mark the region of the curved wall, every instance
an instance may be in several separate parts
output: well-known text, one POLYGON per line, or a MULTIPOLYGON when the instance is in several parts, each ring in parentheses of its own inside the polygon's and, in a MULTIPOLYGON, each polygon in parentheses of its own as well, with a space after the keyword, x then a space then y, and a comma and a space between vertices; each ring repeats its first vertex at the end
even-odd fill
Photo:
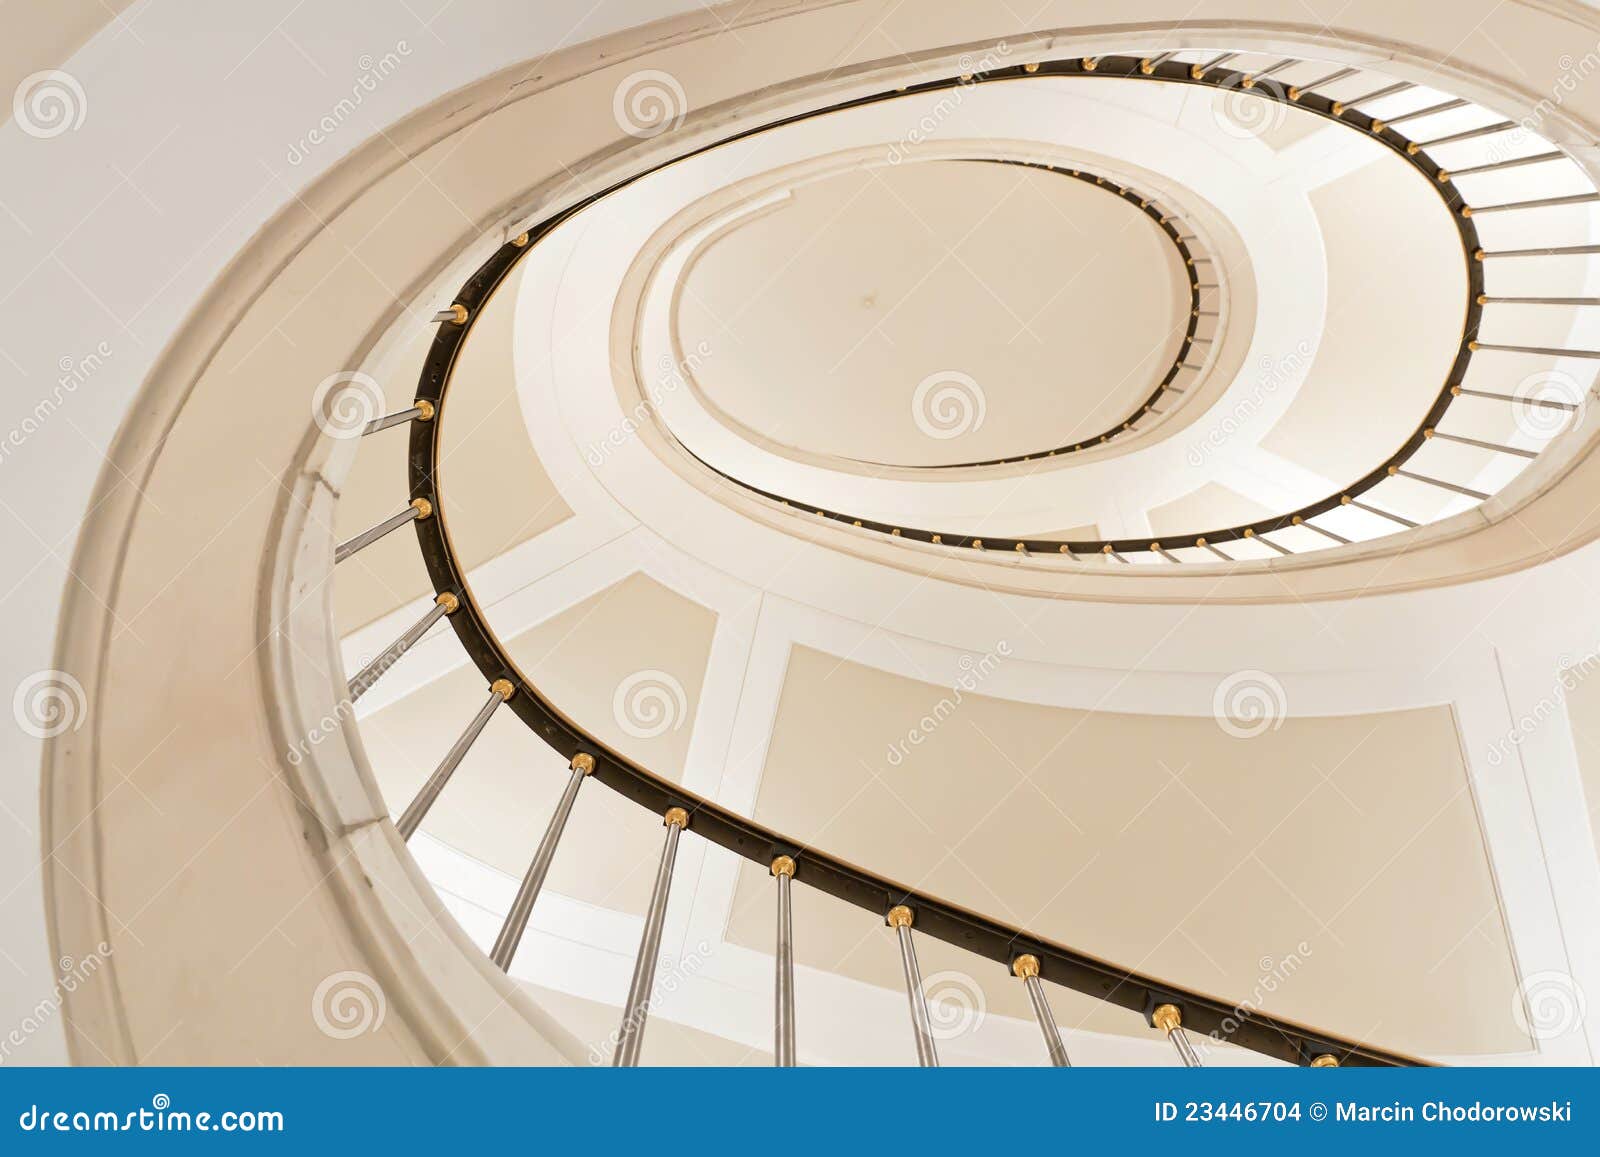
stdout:
MULTIPOLYGON (((430 57, 419 39, 378 92, 298 162, 272 163, 349 90, 338 73, 291 87, 265 120, 249 78, 296 67, 291 29, 251 28, 207 7, 157 3, 140 10, 151 72, 130 86, 109 29, 70 62, 97 104, 82 133, 50 143, 8 129, 0 149, 42 176, 9 206, 30 228, 7 242, 26 278, 6 335, 10 358, 49 381, 62 359, 111 345, 94 376, 95 400, 43 425, 4 467, 27 481, 28 510, 10 514, 43 549, 9 576, 19 630, 5 661, 13 683, 53 666, 83 686, 78 719, 46 749, 45 866, 56 953, 81 959, 105 942, 110 966, 70 1000, 74 1056, 83 1060, 556 1059, 569 1044, 471 950, 382 822, 353 728, 338 727, 318 750, 319 777, 300 777, 283 754, 297 727, 315 728, 341 677, 329 628, 327 522, 344 465, 313 434, 305 399, 328 373, 362 364, 409 303, 438 298, 535 207, 647 159, 660 142, 618 149, 609 93, 645 57, 693 81, 692 137, 781 103, 773 65, 848 93, 869 65, 1014 34, 994 14, 956 3, 904 12, 876 3, 742 10, 734 53, 715 14, 693 12, 676 25, 558 52, 559 44, 669 13, 669 6, 621 5, 576 20, 565 37, 548 5, 517 38, 500 11, 454 17, 449 49, 430 57), (324 980, 347 971, 366 971, 387 993, 388 1018, 381 1030, 333 1045, 308 1008, 324 980), (195 127, 168 147, 206 163, 203 174, 152 161, 145 125, 177 122, 195 127), (123 197, 96 204, 96 177, 112 161, 167 209, 123 197), (335 164, 333 154, 449 92, 453 93, 335 164), (196 37, 237 48, 198 59, 182 49, 196 37), (65 552, 84 510, 91 511, 69 570, 65 552), (59 605, 64 632, 52 658, 49 626, 59 605), (279 541, 298 542, 303 554, 271 556, 279 541), (504 74, 454 93, 475 77, 509 64, 504 74), (93 237, 92 281, 77 271, 93 237)), ((1458 13, 1483 33, 1460 47, 1424 13, 1376 7, 1342 14, 1368 44, 1408 45, 1398 70, 1449 57, 1508 110, 1538 103, 1526 80, 1500 82, 1506 45, 1525 60, 1554 60, 1587 23, 1578 10, 1483 4, 1458 13)), ((1553 884, 1514 838, 1497 865, 1527 899, 1512 928, 1523 969, 1566 959, 1562 918, 1593 898, 1593 868, 1553 884)), ((1457 586, 1439 596, 1458 617, 1513 649, 1523 669, 1506 683, 1533 691, 1540 655, 1593 627, 1579 611, 1540 637, 1495 612, 1518 591, 1504 583, 1457 586)), ((360 55, 381 28, 406 41, 411 19, 377 6, 317 17, 331 56, 360 55)), ((1486 533, 1546 539, 1520 561, 1546 557, 1590 535, 1570 505, 1552 501, 1486 533)), ((1487 812, 1509 833, 1556 824, 1548 783, 1496 784, 1487 812)), ((1397 603, 1378 598, 1338 608, 1351 654, 1392 652, 1397 603)), ((1213 4, 1214 37, 1232 42, 1229 20, 1280 28, 1281 43, 1309 40, 1340 56, 1322 25, 1284 24, 1277 5, 1213 4)), ((1179 607, 1103 617, 1107 657, 1126 656, 1177 626, 1179 607)), ((1321 629, 1310 610, 1274 607, 1281 632, 1244 640, 1227 658, 1300 657, 1290 641, 1321 629)), ((1448 543, 1407 556, 1408 582, 1429 583, 1482 567, 1469 548, 1448 543)), ((1082 27, 1127 19, 1120 9, 1066 3, 1040 12, 1039 24, 1082 27)), ((1525 576, 1543 599, 1579 589, 1584 554, 1525 576)), ((33 861, 13 863, 16 928, 40 928, 33 861)), ((1372 559, 1325 585, 1308 570, 1302 596, 1365 589, 1391 560, 1372 559)), ((33 974, 18 1011, 50 982, 38 939, 20 946, 33 974)), ((1560 113, 1564 133, 1595 113, 1600 95, 1577 94, 1560 113)), ((39 737, 7 734, 7 756, 31 766, 39 737)), ((1211 637, 1230 634, 1242 610, 1207 609, 1211 637)), ((30 1056, 60 1058, 49 1024, 29 1038, 30 1056)), ((1151 4, 1147 27, 1164 30, 1185 13, 1151 4)), ((1456 648, 1431 638, 1419 653, 1449 663, 1456 648)), ((25 789, 12 811, 33 814, 25 789)))

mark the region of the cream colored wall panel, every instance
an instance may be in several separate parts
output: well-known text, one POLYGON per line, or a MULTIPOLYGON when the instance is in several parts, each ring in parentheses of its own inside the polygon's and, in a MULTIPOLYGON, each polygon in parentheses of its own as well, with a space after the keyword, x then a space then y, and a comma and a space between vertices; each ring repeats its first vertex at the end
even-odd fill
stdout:
POLYGON ((1258 734, 1241 739, 1210 717, 1145 716, 1044 707, 967 694, 953 706, 950 689, 898 677, 801 647, 792 654, 755 812, 762 821, 914 887, 1005 919, 1071 946, 1237 999, 1255 990, 1262 958, 1304 957, 1295 979, 1262 1004, 1274 1012, 1434 1055, 1522 1051, 1529 1045, 1509 1012, 1517 982, 1451 713, 1441 706, 1363 716, 1284 717, 1270 676, 1253 682, 1270 717, 1258 734), (1470 1003, 1480 1015, 1458 1015, 1470 1003))

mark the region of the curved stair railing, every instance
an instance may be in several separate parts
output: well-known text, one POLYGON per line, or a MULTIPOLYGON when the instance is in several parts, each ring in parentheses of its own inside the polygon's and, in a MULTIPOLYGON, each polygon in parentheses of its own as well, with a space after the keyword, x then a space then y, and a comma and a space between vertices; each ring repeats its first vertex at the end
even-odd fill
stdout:
MULTIPOLYGON (((433 319, 438 326, 411 408, 367 423, 365 435, 408 423, 410 501, 393 516, 336 548, 336 563, 405 524, 413 524, 436 595, 431 610, 349 681, 348 699, 356 700, 439 621, 447 618, 470 658, 488 682, 486 700, 396 823, 401 838, 411 838, 498 708, 508 706, 537 736, 568 760, 570 775, 490 954, 499 968, 510 969, 579 792, 592 779, 663 818, 664 839, 613 1063, 638 1064, 677 850, 686 832, 766 867, 774 880, 776 921, 774 1053, 777 1065, 795 1064, 797 1031, 790 896, 795 884, 817 889, 880 916, 897 940, 919 1062, 935 1066, 937 1051, 916 957, 916 935, 931 936, 995 961, 1023 984, 1041 1030, 1047 1063, 1066 1067, 1069 1059, 1046 994, 1046 981, 1136 1013, 1167 1035, 1184 1065, 1201 1064, 1189 1033, 1205 1034, 1279 1061, 1315 1067, 1418 1065, 1425 1061, 1290 1021, 1109 962, 877 875, 693 793, 607 748, 540 694, 497 639, 467 586, 465 572, 438 511, 439 423, 457 356, 480 311, 532 244, 601 196, 603 191, 501 245, 433 319)), ((1263 536, 1290 525, 1307 525, 1340 542, 1347 541, 1309 521, 1337 505, 1356 505, 1408 527, 1416 524, 1359 500, 1383 479, 1403 475, 1483 500, 1489 495, 1406 469, 1410 455, 1436 435, 1523 457, 1533 452, 1450 435, 1436 428, 1456 399, 1518 400, 1460 385, 1475 351, 1600 358, 1600 352, 1491 344, 1476 339, 1483 308, 1500 304, 1600 305, 1596 298, 1491 297, 1483 291, 1482 263, 1528 256, 1600 253, 1592 244, 1486 252, 1479 244, 1473 222, 1480 215, 1600 201, 1600 192, 1501 204, 1469 204, 1454 183, 1459 176, 1546 161, 1542 154, 1448 172, 1432 161, 1430 150, 1514 128, 1506 121, 1431 140, 1411 140, 1394 127, 1469 105, 1455 99, 1380 121, 1361 112, 1362 106, 1411 89, 1406 82, 1384 82, 1364 95, 1336 101, 1319 90, 1365 76, 1349 67, 1299 85, 1285 83, 1286 74, 1310 63, 1288 58, 1252 74, 1226 71, 1232 52, 1194 63, 1169 53, 1147 58, 1124 56, 1046 62, 912 87, 909 91, 1038 75, 1100 75, 1233 87, 1296 105, 1369 134, 1429 175, 1457 222, 1470 270, 1468 325, 1449 377, 1422 422, 1390 459, 1338 494, 1276 519, 1208 532, 1194 541, 1218 554, 1215 543, 1254 536, 1289 554, 1263 536)), ((1038 543, 1028 540, 1015 547, 1120 556, 1145 549, 1179 561, 1157 542, 1038 543)), ((894 535, 983 550, 982 540, 851 520, 894 535)), ((898 91, 849 103, 893 99, 898 91)))
MULTIPOLYGON (((1547 441, 1583 410, 1594 383, 1566 398, 1479 389, 1465 385, 1475 353, 1600 360, 1600 351, 1490 342, 1479 337, 1489 311, 1507 307, 1600 308, 1600 297, 1542 294, 1491 295, 1485 288, 1484 265, 1540 257, 1577 257, 1600 253, 1600 247, 1554 236, 1543 247, 1484 248, 1476 223, 1489 215, 1533 213, 1566 206, 1600 203, 1600 190, 1585 176, 1583 192, 1498 202, 1475 202, 1464 194, 1458 182, 1570 159, 1559 148, 1527 127, 1458 97, 1433 102, 1422 86, 1356 67, 1338 67, 1287 57, 1250 73, 1225 67, 1241 53, 1170 52, 1148 57, 1123 55, 1034 62, 918 84, 835 106, 822 112, 964 85, 1019 82, 1038 77, 1096 77, 1202 86, 1230 94, 1230 99, 1267 101, 1301 109, 1380 143, 1428 179, 1455 224, 1467 273, 1463 328, 1455 358, 1433 401, 1392 453, 1359 478, 1314 502, 1262 520, 1151 540, 1144 538, 1077 540, 961 532, 885 522, 756 487, 704 460, 679 441, 684 453, 721 478, 778 505, 858 529, 953 550, 1001 551, 1129 563, 1132 555, 1170 563, 1243 561, 1222 547, 1252 539, 1280 557, 1364 542, 1317 520, 1346 506, 1370 514, 1392 533, 1416 529, 1423 523, 1387 507, 1373 491, 1392 479, 1403 479, 1482 504, 1492 494, 1418 469, 1411 460, 1433 440, 1465 445, 1526 463, 1540 452, 1456 433, 1445 426, 1455 405, 1510 405, 1529 408, 1556 419, 1536 432, 1547 441), (1451 170, 1435 159, 1465 145, 1490 148, 1490 160, 1451 170), (1487 123, 1471 129, 1430 136, 1429 124, 1446 115, 1479 117, 1487 123), (1423 103, 1382 118, 1368 114, 1367 107, 1411 95, 1423 103), (1500 158, 1496 142, 1529 140, 1538 152, 1500 158), (1297 528, 1315 533, 1296 549, 1270 536, 1297 528)), ((1036 461, 1093 448, 1134 431, 1151 404, 1147 401, 1127 424, 1096 439, 1026 455, 959 466, 1036 461)), ((1216 319, 1216 303, 1196 300, 1191 319, 1216 319)), ((1217 290, 1217 277, 1209 283, 1192 282, 1196 292, 1217 290)), ((1186 349, 1202 339, 1191 329, 1186 349)))

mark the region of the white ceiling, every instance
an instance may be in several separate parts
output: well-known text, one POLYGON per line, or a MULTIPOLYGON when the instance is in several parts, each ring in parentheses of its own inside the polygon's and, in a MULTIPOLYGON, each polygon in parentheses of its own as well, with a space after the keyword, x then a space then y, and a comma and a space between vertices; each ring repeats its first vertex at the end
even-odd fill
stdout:
POLYGON ((926 466, 1028 454, 1097 436, 1134 414, 1175 361, 1189 318, 1189 279, 1177 249, 1146 213, 1104 186, 1035 168, 982 162, 926 161, 860 168, 802 185, 764 211, 734 221, 703 244, 681 278, 676 300, 678 348, 706 351, 695 378, 710 405, 747 430, 791 450, 876 464, 926 466))

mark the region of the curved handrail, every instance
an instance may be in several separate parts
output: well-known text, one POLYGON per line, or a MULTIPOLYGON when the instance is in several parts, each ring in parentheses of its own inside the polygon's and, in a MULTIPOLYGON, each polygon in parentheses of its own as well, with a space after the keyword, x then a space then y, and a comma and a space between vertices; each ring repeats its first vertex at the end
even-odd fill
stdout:
MULTIPOLYGON (((755 863, 775 866, 787 856, 795 880, 883 917, 906 935, 914 912, 917 930, 998 962, 1032 984, 1039 977, 1139 1013, 1171 1034, 1180 1025, 1283 1061, 1299 1064, 1412 1065, 1427 1062, 1293 1022, 1113 963, 983 915, 848 862, 686 790, 605 746, 540 694, 492 632, 466 581, 466 572, 452 544, 438 486, 440 421, 458 354, 484 306, 532 244, 610 191, 605 189, 560 212, 499 247, 463 284, 452 306, 436 319, 440 324, 421 370, 414 409, 426 419, 412 421, 408 459, 411 506, 395 519, 413 522, 437 601, 428 623, 446 613, 468 656, 491 684, 490 700, 447 759, 446 775, 493 709, 506 702, 535 734, 573 763, 575 779, 586 774, 668 820, 670 854, 684 828, 755 863)), ((886 94, 852 101, 824 112, 898 95, 886 94)))
MULTIPOLYGON (((1043 76, 1089 76, 1199 85, 1227 91, 1248 90, 1258 97, 1302 109, 1370 137, 1425 176, 1447 210, 1461 241, 1467 284, 1463 329, 1457 352, 1438 394, 1410 434, 1376 468, 1335 492, 1291 511, 1253 521, 1155 541, 1143 538, 1077 540, 972 534, 890 523, 822 506, 755 486, 708 462, 676 438, 682 452, 711 472, 753 494, 824 519, 895 537, 954 549, 1007 550, 1020 553, 1110 557, 1126 563, 1125 554, 1152 553, 1179 564, 1171 550, 1196 546, 1228 562, 1240 561, 1220 551, 1217 544, 1257 538, 1279 554, 1296 554, 1265 536, 1303 525, 1340 546, 1351 541, 1310 521, 1343 506, 1355 506, 1406 530, 1419 525, 1403 516, 1359 501, 1364 495, 1392 477, 1406 477, 1482 501, 1490 496, 1453 483, 1407 472, 1407 463, 1435 436, 1527 458, 1535 453, 1439 433, 1436 429, 1457 397, 1474 395, 1518 401, 1463 386, 1473 353, 1479 349, 1600 359, 1600 351, 1546 349, 1479 343, 1477 336, 1485 304, 1600 305, 1600 298, 1497 298, 1484 292, 1483 263, 1488 259, 1548 252, 1578 253, 1586 247, 1486 252, 1480 244, 1474 214, 1600 201, 1600 192, 1497 205, 1469 206, 1453 181, 1462 176, 1531 162, 1523 158, 1452 172, 1432 161, 1427 149, 1488 131, 1479 130, 1430 141, 1412 140, 1395 128, 1394 122, 1425 117, 1437 109, 1423 109, 1384 121, 1361 112, 1358 106, 1405 86, 1396 84, 1347 104, 1311 91, 1323 81, 1300 88, 1266 77, 1303 61, 1285 60, 1255 76, 1211 64, 1203 66, 1170 59, 1172 53, 1153 59, 1130 56, 1091 57, 1008 66, 953 80, 930 81, 863 101, 938 90, 956 84, 1014 81, 1043 76)), ((1022 456, 1021 462, 1051 457, 1060 450, 1022 456)), ((1069 453, 1094 447, 1088 442, 1071 445, 1069 453)), ((1003 459, 972 465, 987 465, 1020 460, 1003 459)), ((1517 127, 1508 121, 1493 131, 1517 127)))
MULTIPOLYGON (((1350 504, 1395 474, 1426 444, 1462 387, 1475 345, 1483 307, 1490 300, 1484 293, 1482 253, 1471 210, 1450 177, 1420 146, 1383 121, 1330 98, 1218 66, 1203 68, 1173 59, 1153 60, 1132 56, 1106 56, 1009 66, 977 74, 970 84, 1048 76, 1081 76, 1179 83, 1232 91, 1244 88, 1258 97, 1297 107, 1373 138, 1429 179, 1456 226, 1461 241, 1468 282, 1463 331, 1456 356, 1437 396, 1412 432, 1379 466, 1333 494, 1281 515, 1168 539, 1167 545, 1144 538, 1076 540, 971 534, 889 523, 809 503, 749 484, 708 462, 678 441, 684 452, 712 472, 754 494, 789 507, 810 511, 814 516, 895 537, 952 548, 1012 550, 1021 553, 1114 556, 1151 551, 1178 562, 1167 548, 1202 547, 1228 561, 1236 561, 1216 550, 1216 544, 1258 537, 1303 524, 1320 515, 1350 504)), ((941 80, 907 87, 905 93, 932 92, 953 82, 941 80)), ((1409 528, 1414 523, 1376 508, 1364 508, 1409 528)), ((1263 538, 1281 554, 1289 551, 1263 538)))

